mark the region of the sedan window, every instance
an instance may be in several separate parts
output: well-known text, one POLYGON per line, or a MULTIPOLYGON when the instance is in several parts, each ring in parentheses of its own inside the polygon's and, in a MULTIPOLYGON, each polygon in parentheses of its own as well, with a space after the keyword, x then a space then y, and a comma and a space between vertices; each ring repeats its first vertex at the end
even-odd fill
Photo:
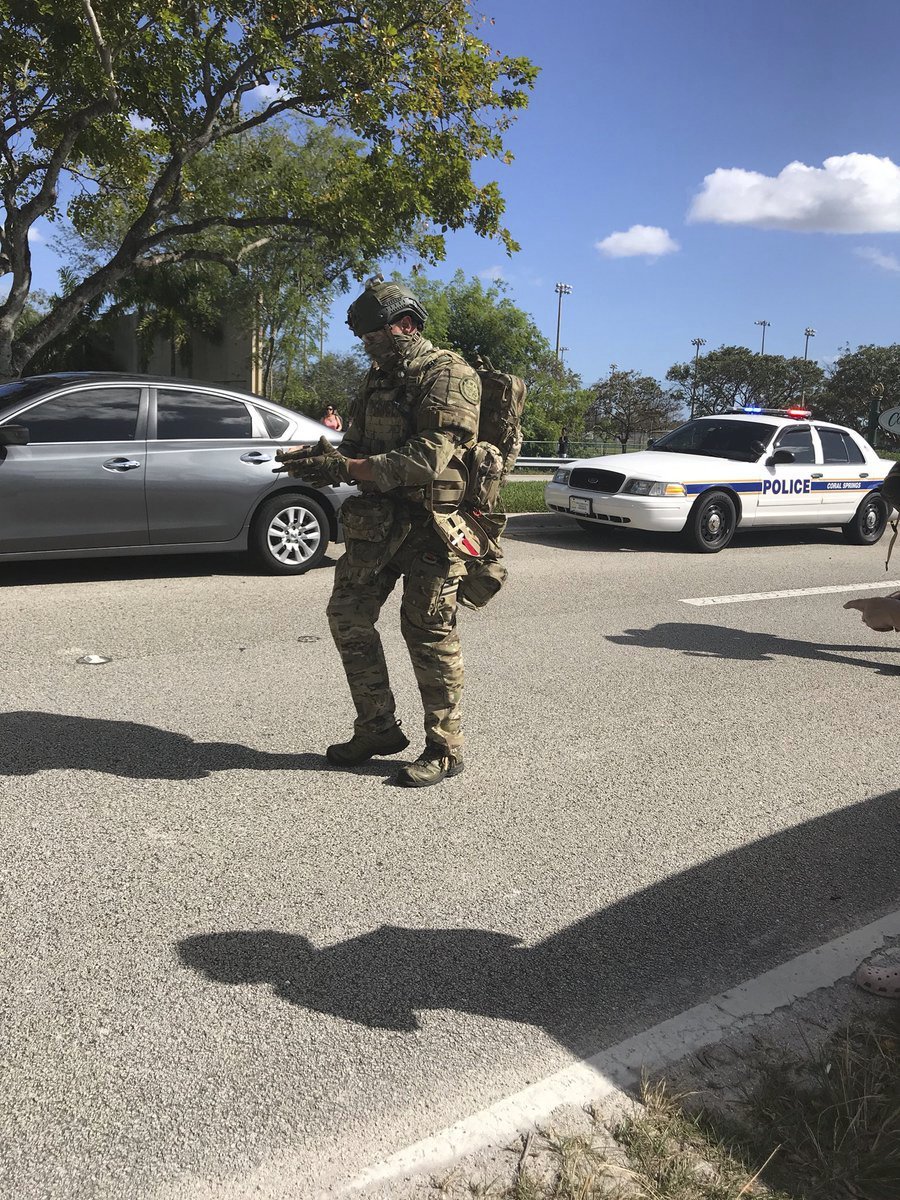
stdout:
POLYGON ((718 457, 753 463, 759 459, 775 432, 776 426, 762 422, 738 420, 722 420, 714 418, 702 418, 690 422, 667 434, 654 443, 653 450, 718 457))
POLYGON ((854 463, 865 463, 865 458, 861 450, 849 434, 841 430, 825 428, 817 426, 817 431, 822 443, 824 463, 829 464, 854 463))
POLYGON ((30 444, 107 442, 134 440, 140 403, 140 389, 131 387, 103 387, 73 391, 36 405, 20 414, 16 422, 27 426, 30 444))
POLYGON ((794 456, 794 462, 800 464, 808 464, 815 463, 815 453, 810 430, 808 426, 788 427, 782 431, 773 449, 781 449, 790 451, 794 456))
POLYGON ((162 440, 200 440, 252 438, 252 418, 248 407, 241 402, 213 393, 197 391, 161 389, 157 390, 157 423, 156 438, 162 440))

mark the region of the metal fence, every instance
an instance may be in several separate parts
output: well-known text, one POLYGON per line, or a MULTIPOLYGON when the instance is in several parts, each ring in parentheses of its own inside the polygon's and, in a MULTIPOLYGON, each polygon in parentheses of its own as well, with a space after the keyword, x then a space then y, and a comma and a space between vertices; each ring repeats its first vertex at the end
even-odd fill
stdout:
MULTIPOLYGON (((569 456, 561 457, 558 452, 558 440, 525 440, 514 470, 521 471, 534 471, 543 469, 552 472, 559 466, 576 459, 623 453, 622 444, 618 441, 606 441, 589 437, 569 438, 569 456)), ((660 437, 664 431, 653 431, 638 434, 628 440, 623 452, 630 452, 645 449, 649 440, 660 437)))

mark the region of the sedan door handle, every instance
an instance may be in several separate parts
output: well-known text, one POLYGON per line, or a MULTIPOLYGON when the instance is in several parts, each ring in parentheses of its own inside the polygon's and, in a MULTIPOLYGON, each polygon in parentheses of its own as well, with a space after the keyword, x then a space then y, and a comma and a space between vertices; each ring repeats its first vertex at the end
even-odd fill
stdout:
POLYGON ((272 455, 267 455, 257 451, 252 451, 241 455, 241 461, 251 463, 264 463, 272 461, 272 455))
POLYGON ((812 473, 811 478, 814 479, 819 479, 823 477, 823 473, 812 473))
POLYGON ((122 457, 110 459, 103 463, 103 469, 120 473, 139 468, 142 464, 136 460, 122 457))

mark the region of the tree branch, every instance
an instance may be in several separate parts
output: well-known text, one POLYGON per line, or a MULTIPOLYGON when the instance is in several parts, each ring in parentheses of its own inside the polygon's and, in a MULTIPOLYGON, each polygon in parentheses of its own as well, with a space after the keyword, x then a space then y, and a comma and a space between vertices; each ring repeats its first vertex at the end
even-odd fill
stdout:
POLYGON ((102 32, 91 4, 90 0, 81 0, 95 45, 99 55, 108 84, 107 93, 110 102, 117 107, 119 102, 118 94, 114 76, 111 56, 103 38, 102 32))

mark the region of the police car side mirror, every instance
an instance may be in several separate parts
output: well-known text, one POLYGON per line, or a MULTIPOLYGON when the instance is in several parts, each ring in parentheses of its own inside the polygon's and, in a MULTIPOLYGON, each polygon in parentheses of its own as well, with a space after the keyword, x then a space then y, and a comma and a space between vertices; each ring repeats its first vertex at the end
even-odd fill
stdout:
POLYGON ((785 464, 792 463, 796 460, 794 453, 786 449, 778 449, 767 459, 767 465, 775 466, 785 464))
POLYGON ((20 425, 10 424, 8 425, 0 426, 0 446, 17 445, 27 445, 29 441, 29 433, 27 427, 20 425))

